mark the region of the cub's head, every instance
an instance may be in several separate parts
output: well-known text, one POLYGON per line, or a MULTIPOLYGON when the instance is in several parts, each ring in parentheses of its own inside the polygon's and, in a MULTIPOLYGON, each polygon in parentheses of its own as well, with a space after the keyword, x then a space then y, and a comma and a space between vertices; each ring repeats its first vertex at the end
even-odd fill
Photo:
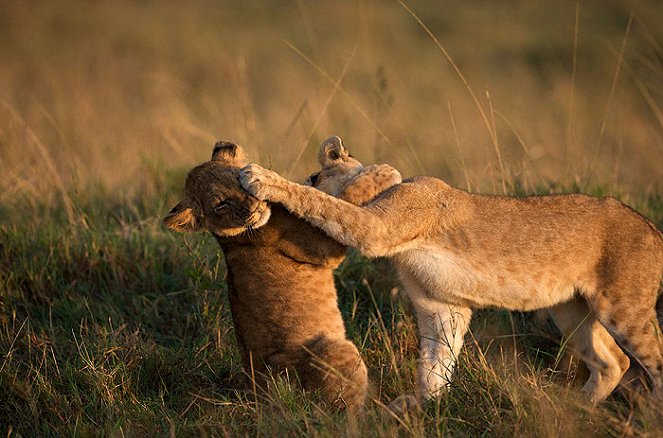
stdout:
POLYGON ((358 175, 363 170, 363 164, 351 156, 346 148, 343 144, 341 138, 337 136, 332 136, 321 143, 318 159, 321 169, 317 172, 309 176, 305 183, 333 196, 338 196, 346 185, 358 175))
POLYGON ((243 190, 239 181, 239 171, 246 163, 242 147, 227 141, 220 141, 215 146, 211 160, 192 169, 186 178, 184 199, 177 204, 162 220, 168 228, 181 232, 188 232, 206 229, 220 236, 232 237, 249 230, 261 227, 268 221, 271 211, 266 202, 257 199, 243 190))
POLYGON ((322 170, 311 175, 305 183, 333 196, 339 197, 356 205, 362 205, 392 186, 402 182, 402 178, 399 172, 394 168, 385 164, 372 165, 364 167, 361 162, 354 158, 343 144, 341 138, 336 135, 322 142, 318 159, 322 170))

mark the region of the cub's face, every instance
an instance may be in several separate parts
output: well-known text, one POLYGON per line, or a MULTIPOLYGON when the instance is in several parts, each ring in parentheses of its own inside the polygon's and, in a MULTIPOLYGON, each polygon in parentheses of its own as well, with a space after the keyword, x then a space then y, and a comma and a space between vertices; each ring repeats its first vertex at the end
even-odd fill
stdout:
POLYGON ((271 212, 266 202, 259 200, 245 192, 241 187, 239 181, 239 170, 245 163, 242 148, 230 142, 219 142, 215 147, 212 160, 196 167, 190 171, 186 179, 184 199, 175 206, 163 220, 167 227, 182 232, 196 231, 206 229, 218 235, 229 237, 236 236, 248 230, 259 228, 268 222, 271 212))

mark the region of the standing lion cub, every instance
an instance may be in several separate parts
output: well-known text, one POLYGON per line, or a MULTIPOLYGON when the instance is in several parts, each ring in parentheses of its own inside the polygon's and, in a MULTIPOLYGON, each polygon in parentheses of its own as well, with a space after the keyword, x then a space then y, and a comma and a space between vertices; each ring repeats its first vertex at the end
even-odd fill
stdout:
MULTIPOLYGON (((227 266, 227 282, 232 316, 245 372, 250 376, 249 383, 266 387, 269 370, 279 372, 288 368, 296 370, 304 388, 311 390, 320 389, 327 403, 354 411, 362 409, 367 392, 367 371, 355 345, 346 339, 344 325, 337 303, 333 271, 345 257, 346 248, 304 221, 292 215, 278 205, 270 205, 249 195, 239 185, 239 168, 246 164, 241 147, 229 142, 218 142, 211 160, 196 167, 187 175, 184 199, 173 208, 163 220, 169 228, 182 232, 209 230, 213 234, 223 249, 227 266)), ((311 177, 311 184, 328 193, 359 204, 370 200, 383 190, 401 181, 400 173, 389 166, 369 166, 365 168, 357 161, 346 157, 331 144, 322 143, 319 159, 323 170, 311 177)))
POLYGON ((522 198, 473 194, 454 188, 435 178, 417 177, 406 180, 388 190, 364 207, 358 207, 315 190, 288 181, 273 172, 252 164, 242 170, 241 181, 244 188, 258 198, 282 204, 290 211, 322 229, 344 245, 356 247, 368 256, 387 256, 393 260, 416 314, 420 336, 417 394, 420 401, 437 396, 448 387, 457 356, 460 351, 473 308, 495 307, 522 311, 549 308, 555 322, 588 366, 590 377, 584 388, 593 403, 603 400, 615 389, 629 365, 629 359, 616 344, 615 339, 644 367, 652 380, 655 397, 663 397, 663 364, 655 306, 663 271, 663 239, 656 227, 639 214, 612 198, 597 198, 581 195, 530 196, 522 198))

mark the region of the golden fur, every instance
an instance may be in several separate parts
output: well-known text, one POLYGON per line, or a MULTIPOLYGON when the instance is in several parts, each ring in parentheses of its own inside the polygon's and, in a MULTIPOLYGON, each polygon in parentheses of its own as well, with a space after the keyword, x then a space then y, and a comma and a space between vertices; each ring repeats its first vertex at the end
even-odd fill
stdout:
MULTIPOLYGON (((245 371, 260 386, 266 386, 268 370, 278 372, 288 368, 296 370, 303 387, 310 390, 320 389, 328 403, 356 411, 364 405, 367 387, 366 368, 354 344, 346 340, 344 325, 337 303, 337 297, 332 272, 345 257, 346 248, 304 221, 293 216, 279 205, 272 206, 245 193, 239 185, 239 169, 245 162, 241 148, 229 141, 216 144, 212 160, 196 167, 187 175, 184 198, 163 220, 168 227, 181 232, 208 230, 216 237, 224 252, 227 266, 227 282, 236 335, 245 371)), ((322 171, 314 176, 316 186, 357 203, 368 201, 384 189, 401 181, 400 174, 390 166, 373 166, 365 169, 357 160, 342 160, 334 145, 334 138, 322 144, 320 159, 322 171)))
POLYGON ((663 358, 659 344, 655 305, 663 271, 663 239, 653 224, 615 199, 573 195, 532 196, 524 198, 473 194, 454 188, 435 178, 415 177, 393 187, 362 208, 286 180, 275 173, 252 164, 242 169, 241 184, 256 197, 282 204, 290 211, 322 229, 341 243, 355 247, 368 256, 386 256, 392 258, 416 314, 421 341, 417 383, 418 400, 426 400, 446 391, 472 313, 471 308, 494 307, 516 310, 548 308, 558 326, 588 366, 590 377, 584 388, 594 404, 611 394, 629 366, 629 359, 616 344, 615 339, 643 365, 652 380, 655 396, 663 396, 663 358))

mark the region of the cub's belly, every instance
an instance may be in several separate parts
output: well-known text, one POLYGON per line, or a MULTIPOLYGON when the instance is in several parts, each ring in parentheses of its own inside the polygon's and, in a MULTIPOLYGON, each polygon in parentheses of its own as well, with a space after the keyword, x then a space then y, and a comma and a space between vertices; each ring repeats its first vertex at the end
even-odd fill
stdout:
POLYGON ((284 267, 262 265, 262 270, 244 266, 232 266, 232 278, 228 278, 233 284, 230 299, 235 328, 249 350, 261 353, 300 346, 318 336, 345 337, 344 325, 337 303, 337 298, 331 269, 312 268, 306 265, 295 265, 284 267))
POLYGON ((567 300, 573 296, 575 287, 574 281, 567 275, 549 272, 544 269, 528 269, 510 264, 506 265, 498 260, 477 260, 447 251, 425 249, 409 250, 397 256, 395 264, 401 276, 408 296, 412 299, 420 298, 437 300, 447 303, 477 308, 484 307, 497 307, 515 310, 531 310, 548 307, 567 300))

